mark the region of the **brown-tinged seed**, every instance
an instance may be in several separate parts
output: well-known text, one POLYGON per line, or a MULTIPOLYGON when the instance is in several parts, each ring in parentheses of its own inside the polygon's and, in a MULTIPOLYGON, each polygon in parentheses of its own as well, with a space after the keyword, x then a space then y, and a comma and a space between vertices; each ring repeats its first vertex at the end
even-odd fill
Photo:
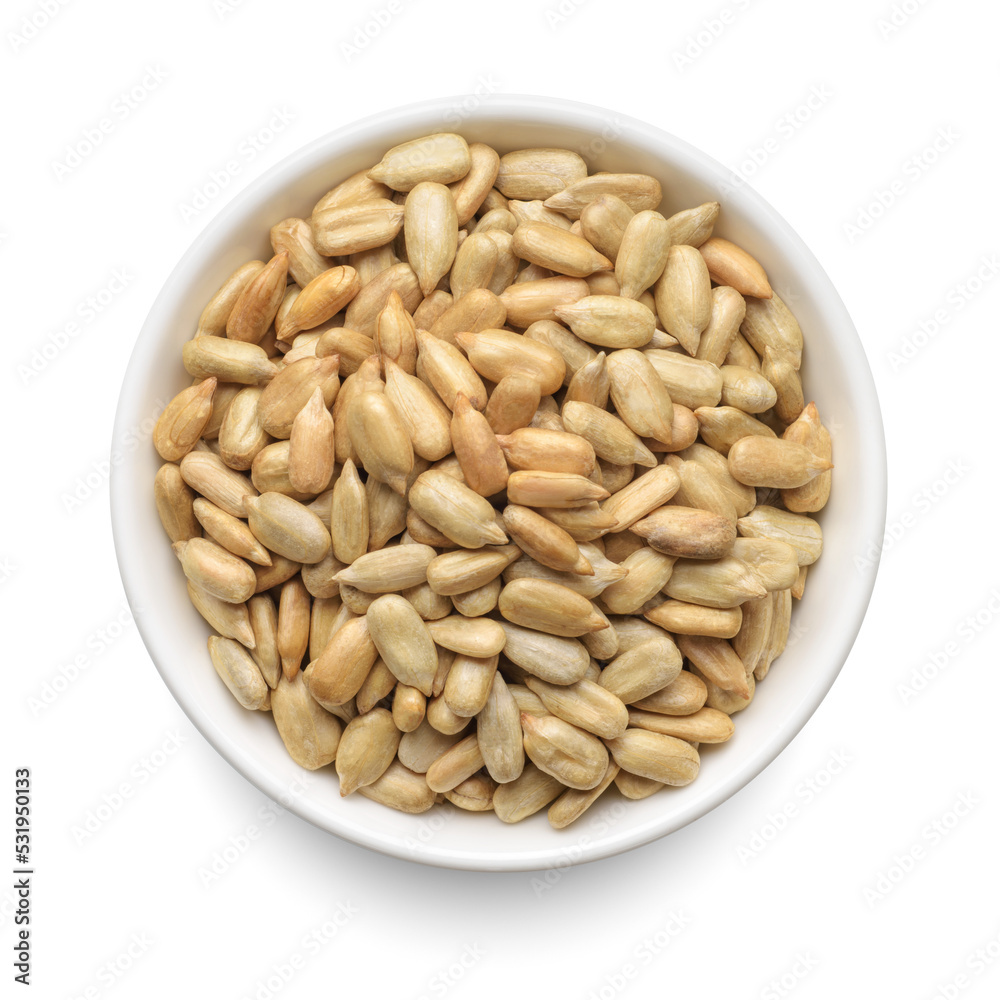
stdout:
POLYGON ((742 612, 739 607, 728 609, 714 609, 679 601, 670 600, 646 611, 644 615, 647 619, 676 634, 698 635, 722 638, 733 638, 738 632, 742 623, 742 612))
POLYGON ((392 700, 392 718, 395 728, 401 733, 414 732, 426 718, 427 700, 423 693, 413 687, 402 684, 396 684, 392 700))
POLYGON ((378 316, 384 308, 392 291, 398 292, 405 309, 412 314, 421 302, 422 294, 417 277, 412 267, 405 261, 382 270, 364 286, 347 307, 344 316, 344 325, 348 328, 373 338, 376 332, 378 316))
POLYGON ((251 280, 256 277, 265 266, 264 261, 254 260, 242 265, 232 273, 206 305, 200 316, 195 337, 212 336, 221 337, 225 336, 227 322, 234 306, 251 280))
POLYGON ((320 254, 316 248, 311 227, 308 222, 299 218, 292 217, 283 220, 270 228, 270 241, 275 254, 288 252, 288 272, 296 283, 303 288, 334 264, 328 257, 320 254))
POLYGON ((167 405, 156 422, 153 432, 153 445, 165 461, 176 462, 191 450, 201 435, 212 413, 213 397, 218 381, 215 377, 210 377, 181 391, 167 405))
POLYGON ((309 691, 319 704, 328 709, 341 706, 354 698, 373 665, 378 654, 369 632, 367 616, 349 618, 331 637, 327 645, 318 657, 309 664, 304 673, 309 691))
POLYGON ((325 358, 303 358, 282 369, 269 383, 259 397, 257 405, 260 422, 263 429, 276 438, 288 439, 296 416, 308 402, 317 387, 322 390, 324 404, 329 407, 334 403, 339 389, 339 356, 333 355, 325 358))
POLYGON ((281 660, 283 676, 290 679, 298 673, 301 662, 307 651, 309 643, 311 597, 299 577, 294 577, 282 584, 278 610, 277 637, 277 647, 281 660))
POLYGON ((232 341, 259 344, 274 320, 285 293, 288 269, 289 254, 285 251, 280 251, 246 284, 234 305, 226 323, 226 337, 232 341))
POLYGON ((485 416, 473 407, 463 392, 456 395, 454 410, 450 425, 450 433, 453 446, 467 485, 480 496, 489 497, 501 492, 506 487, 508 472, 504 452, 485 416))
POLYGON ((761 264, 746 251, 729 241, 718 237, 711 237, 698 248, 705 261, 712 278, 717 284, 732 286, 744 296, 752 296, 759 299, 770 299, 773 294, 765 272, 761 264))
POLYGON ((185 480, 178 464, 166 463, 160 467, 154 480, 154 496, 159 518, 171 542, 183 541, 201 535, 201 528, 194 514, 193 504, 196 494, 185 480))

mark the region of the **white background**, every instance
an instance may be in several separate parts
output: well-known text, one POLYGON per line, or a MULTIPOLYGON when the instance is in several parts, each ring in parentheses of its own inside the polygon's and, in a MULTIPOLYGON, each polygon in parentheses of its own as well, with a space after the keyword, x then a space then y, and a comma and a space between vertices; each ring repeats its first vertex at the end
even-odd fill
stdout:
MULTIPOLYGON (((995 997, 1000 989, 996 769, 997 641, 995 353, 998 243, 996 6, 982 0, 814 3, 774 0, 658 4, 627 1, 489 4, 400 0, 366 48, 344 49, 377 8, 302 0, 177 0, 171 3, 16 1, 3 8, 0 81, 7 108, 0 232, 7 351, 1 397, 7 435, 0 551, 5 649, 2 786, 21 765, 33 769, 33 987, 42 998, 97 997, 537 996, 564 997, 995 997), (380 109, 438 95, 489 101, 491 93, 543 93, 591 102, 655 123, 739 171, 802 235, 839 288, 864 342, 881 396, 890 461, 889 530, 876 592, 856 647, 833 690, 794 742, 761 776, 715 812, 668 838, 618 858, 538 876, 447 872, 379 856, 328 835, 276 807, 234 772, 194 730, 166 690, 128 619, 111 540, 106 470, 116 398, 131 350, 157 290, 192 240, 236 191, 312 138, 380 109), (104 117, 112 126, 96 149, 68 171, 55 166, 104 117), (225 191, 191 213, 182 211, 229 160, 239 165, 225 191), (209 885, 198 874, 235 843, 247 848, 209 885), (24 375, 36 349, 65 345, 30 378, 24 375), (113 816, 87 833, 87 817, 111 801, 113 816), (130 109, 118 95, 144 85, 148 92, 130 109), (86 302, 111 285, 98 313, 86 302)), ((11 976, 12 889, 0 888, 4 980, 11 976)), ((14 836, 9 817, 1 860, 6 867, 14 836)))

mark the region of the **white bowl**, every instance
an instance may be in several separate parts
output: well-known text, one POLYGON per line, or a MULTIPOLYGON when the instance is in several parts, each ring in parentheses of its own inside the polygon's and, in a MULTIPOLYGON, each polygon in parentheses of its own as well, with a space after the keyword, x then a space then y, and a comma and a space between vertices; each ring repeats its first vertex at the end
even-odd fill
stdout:
POLYGON ((883 534, 886 504, 885 442, 876 391, 862 346, 840 297, 812 254, 779 215, 747 186, 729 192, 730 174, 720 164, 656 127, 609 111, 567 101, 530 97, 491 97, 472 110, 448 98, 392 110, 332 132, 284 160, 248 188, 212 221, 175 268, 152 307, 130 360, 116 416, 113 447, 122 457, 111 478, 113 532, 124 586, 142 638, 166 685, 193 723, 231 765, 259 789, 311 822, 343 838, 387 854, 446 867, 479 870, 529 870, 608 857, 659 838, 700 817, 740 789, 778 755, 811 716, 844 664, 859 630, 875 580, 877 564, 863 555, 883 534), (156 514, 152 487, 159 460, 147 436, 153 417, 188 380, 181 363, 181 346, 193 333, 201 308, 229 273, 244 260, 269 257, 269 226, 285 217, 307 215, 316 199, 334 184, 375 161, 392 145, 435 131, 455 131, 504 151, 535 146, 578 149, 593 169, 647 172, 663 182, 665 215, 713 199, 724 205, 716 232, 750 249, 801 322, 806 343, 803 373, 807 399, 814 399, 833 434, 835 467, 833 494, 821 516, 825 537, 825 553, 809 574, 807 592, 793 613, 797 636, 760 687, 752 706, 736 717, 736 735, 725 745, 704 748, 700 777, 684 788, 669 788, 643 801, 624 801, 613 788, 594 809, 604 817, 557 832, 549 827, 544 811, 512 827, 487 814, 466 814, 446 804, 416 817, 395 812, 355 794, 341 800, 335 774, 304 771, 289 758, 268 714, 243 711, 217 677, 205 649, 209 628, 188 602, 184 580, 156 514))

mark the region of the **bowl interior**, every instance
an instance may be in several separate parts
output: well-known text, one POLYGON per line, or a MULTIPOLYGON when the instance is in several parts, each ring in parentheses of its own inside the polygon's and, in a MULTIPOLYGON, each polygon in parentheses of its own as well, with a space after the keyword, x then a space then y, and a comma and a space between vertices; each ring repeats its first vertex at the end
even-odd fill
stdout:
POLYGON ((516 870, 597 859, 646 843, 701 816, 749 781, 786 746, 812 713, 842 667, 857 634, 873 587, 877 563, 856 567, 855 558, 883 536, 886 481, 883 431, 874 386, 860 342, 843 304, 814 257, 778 215, 749 188, 728 189, 729 173, 713 160, 654 127, 608 111, 548 98, 491 98, 461 120, 457 102, 442 100, 400 109, 355 124, 314 142, 268 172, 213 220, 174 270, 155 302, 135 346, 119 402, 113 446, 123 457, 111 480, 114 535, 125 588, 147 649, 171 692, 201 732, 252 783, 311 822, 352 841, 389 854, 444 866, 486 870, 516 870), (201 309, 228 274, 243 261, 270 256, 268 228, 283 217, 308 215, 314 202, 334 184, 377 160, 392 144, 444 129, 492 144, 500 153, 533 145, 577 149, 593 169, 652 173, 664 186, 664 215, 714 199, 724 206, 715 232, 745 246, 763 263, 773 285, 797 316, 805 335, 804 385, 833 434, 836 469, 831 501, 821 515, 825 538, 825 553, 809 574, 805 599, 794 610, 792 639, 748 710, 736 716, 736 733, 728 744, 704 749, 700 776, 689 786, 664 791, 637 803, 623 800, 614 789, 572 828, 554 832, 542 812, 515 827, 444 805, 418 817, 397 813, 355 795, 341 800, 335 774, 303 771, 289 759, 270 717, 241 709, 213 671, 204 643, 211 630, 188 602, 183 577, 158 520, 151 490, 159 459, 148 440, 152 423, 165 403, 189 381, 180 362, 182 344, 193 334, 201 309))

